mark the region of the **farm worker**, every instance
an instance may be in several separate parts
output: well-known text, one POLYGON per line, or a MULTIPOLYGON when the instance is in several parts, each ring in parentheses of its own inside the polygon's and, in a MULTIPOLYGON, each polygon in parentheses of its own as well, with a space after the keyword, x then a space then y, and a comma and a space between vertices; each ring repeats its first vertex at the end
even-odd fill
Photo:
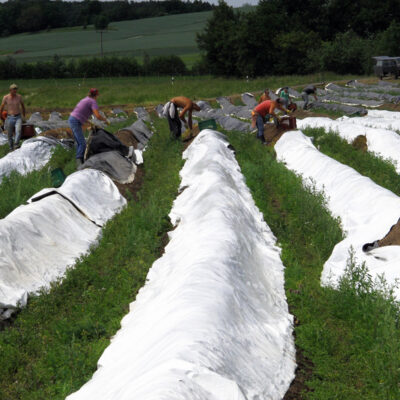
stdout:
POLYGON ((14 150, 14 143, 17 148, 21 136, 22 120, 21 113, 24 118, 26 112, 24 103, 21 95, 17 94, 18 87, 15 83, 9 86, 10 93, 4 96, 1 104, 0 111, 2 117, 5 106, 7 109, 7 116, 5 122, 5 128, 7 132, 10 149, 11 151, 14 150), (15 139, 13 138, 15 133, 15 139))
POLYGON ((181 133, 181 121, 183 121, 185 125, 192 129, 192 114, 193 110, 200 111, 200 107, 190 99, 186 97, 182 96, 172 98, 168 103, 165 104, 163 112, 167 118, 169 123, 169 127, 172 135, 176 138, 180 137, 181 133), (186 113, 188 113, 188 121, 186 121, 185 116, 186 113), (183 109, 178 115, 178 108, 183 109))
POLYGON ((270 96, 269 95, 269 90, 270 89, 266 88, 260 97, 258 101, 259 105, 260 104, 265 101, 267 100, 271 100, 270 96))
POLYGON ((290 101, 288 89, 288 87, 285 87, 281 89, 280 93, 279 95, 281 99, 282 97, 284 107, 287 108, 288 108, 290 101))
POLYGON ((303 109, 306 110, 308 105, 309 97, 309 95, 313 94, 315 100, 317 101, 316 91, 316 87, 314 85, 310 85, 306 87, 305 87, 301 95, 304 101, 303 109))
POLYGON ((80 166, 83 162, 84 155, 86 147, 86 142, 85 138, 83 134, 82 125, 86 122, 93 113, 97 119, 110 123, 109 121, 98 112, 99 108, 96 101, 99 94, 98 90, 95 88, 91 88, 89 92, 88 96, 80 100, 71 113, 68 122, 73 133, 75 140, 77 144, 77 150, 76 154, 77 166, 80 166))
POLYGON ((252 128, 255 128, 256 125, 258 130, 257 134, 257 138, 261 140, 262 143, 266 143, 264 136, 264 124, 266 116, 272 116, 277 117, 274 110, 277 108, 287 113, 289 111, 284 108, 282 104, 283 102, 282 98, 278 98, 277 100, 267 100, 263 102, 256 106, 252 112, 252 128))

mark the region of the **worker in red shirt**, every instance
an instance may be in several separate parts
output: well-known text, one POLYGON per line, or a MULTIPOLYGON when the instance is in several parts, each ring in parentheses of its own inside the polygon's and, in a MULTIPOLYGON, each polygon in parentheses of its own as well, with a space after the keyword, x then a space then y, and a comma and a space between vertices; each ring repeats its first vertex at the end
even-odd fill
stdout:
POLYGON ((266 143, 264 136, 264 125, 266 116, 270 117, 271 116, 277 117, 275 113, 275 109, 277 108, 281 110, 286 113, 289 112, 283 106, 283 98, 278 98, 275 100, 267 100, 259 104, 253 109, 252 114, 252 128, 255 128, 257 126, 258 131, 257 134, 257 138, 261 140, 262 143, 266 143))

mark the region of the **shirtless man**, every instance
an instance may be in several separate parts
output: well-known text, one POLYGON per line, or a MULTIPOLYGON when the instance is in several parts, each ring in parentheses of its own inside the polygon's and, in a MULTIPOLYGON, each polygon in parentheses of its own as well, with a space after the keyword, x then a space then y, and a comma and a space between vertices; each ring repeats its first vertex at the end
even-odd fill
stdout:
POLYGON ((192 129, 192 114, 193 110, 200 111, 200 107, 190 99, 186 97, 182 96, 178 96, 171 99, 166 105, 167 110, 165 110, 165 114, 168 120, 171 133, 177 138, 181 135, 181 121, 185 122, 185 125, 192 129), (188 111, 188 121, 185 120, 185 115, 188 111), (173 117, 171 116, 170 107, 173 107, 172 113, 173 117), (178 116, 178 108, 182 109, 178 116))
POLYGON ((6 106, 8 114, 5 123, 5 128, 7 132, 10 149, 11 151, 14 150, 14 144, 18 147, 21 135, 22 121, 22 117, 26 118, 25 117, 26 112, 24 103, 21 95, 17 94, 18 85, 12 84, 9 89, 10 89, 10 93, 4 96, 0 108, 0 115, 6 106), (14 132, 15 134, 15 141, 14 138, 14 132))

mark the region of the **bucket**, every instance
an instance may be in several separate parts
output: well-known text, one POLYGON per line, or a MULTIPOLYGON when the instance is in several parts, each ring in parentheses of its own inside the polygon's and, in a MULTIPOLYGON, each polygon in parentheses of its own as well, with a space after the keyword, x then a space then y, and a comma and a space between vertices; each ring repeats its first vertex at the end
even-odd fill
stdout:
POLYGON ((61 168, 57 168, 51 171, 51 177, 52 183, 54 188, 60 187, 63 183, 65 181, 66 177, 62 169, 61 168))
POLYGON ((296 117, 292 116, 290 117, 289 118, 289 128, 292 129, 296 129, 297 127, 296 117))
POLYGON ((34 136, 35 136, 35 134, 34 125, 28 124, 22 124, 21 135, 22 138, 30 138, 34 136))
POLYGON ((198 124, 199 129, 200 131, 204 129, 212 129, 216 130, 217 128, 216 122, 215 119, 210 119, 208 120, 200 121, 198 124))

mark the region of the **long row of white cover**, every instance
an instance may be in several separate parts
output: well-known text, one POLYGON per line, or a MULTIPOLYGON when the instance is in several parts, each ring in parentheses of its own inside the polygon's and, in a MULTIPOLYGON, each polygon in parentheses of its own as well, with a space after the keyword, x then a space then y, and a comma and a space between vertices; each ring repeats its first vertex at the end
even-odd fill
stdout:
MULTIPOLYGON (((331 255, 324 265, 321 280, 323 285, 336 284, 344 272, 352 248, 358 263, 365 262, 370 272, 373 277, 384 274, 388 282, 393 284, 400 276, 400 246, 388 246, 375 249, 367 253, 362 252, 362 246, 366 243, 383 238, 400 217, 400 198, 390 191, 374 183, 370 178, 363 176, 351 168, 336 161, 318 151, 313 144, 311 139, 307 137, 300 131, 291 131, 285 133, 275 145, 278 160, 286 164, 287 168, 300 175, 306 184, 315 185, 316 189, 324 192, 327 199, 327 205, 333 216, 340 217, 343 229, 345 233, 345 239, 336 245, 331 255)), ((395 295, 399 296, 400 292, 398 289, 395 295)))
POLYGON ((24 142, 20 148, 9 153, 0 159, 0 183, 4 176, 9 176, 11 172, 15 171, 23 175, 28 173, 34 170, 38 170, 45 166, 49 161, 56 144, 50 144, 44 137, 42 141, 38 138, 35 138, 35 141, 28 140, 24 142))
POLYGON ((362 125, 368 127, 375 128, 386 129, 394 131, 400 131, 400 112, 395 112, 383 110, 369 110, 368 115, 361 117, 353 117, 355 118, 343 117, 339 118, 338 121, 345 121, 353 124, 362 125))
POLYGON ((294 376, 295 366, 295 355, 292 331, 292 317, 289 313, 284 288, 284 267, 280 259, 280 250, 275 244, 276 240, 255 204, 235 158, 224 135, 213 130, 203 130, 184 153, 186 162, 181 172, 181 192, 175 201, 169 217, 176 228, 169 233, 170 240, 162 257, 152 265, 145 284, 130 307, 130 312, 122 320, 121 327, 98 362, 98 369, 90 380, 77 392, 68 396, 68 400, 129 400, 133 399, 148 400, 251 400, 282 399, 294 376))
MULTIPOLYGON (((330 118, 318 117, 312 117, 297 121, 297 127, 300 129, 304 129, 308 127, 315 128, 323 128, 327 131, 333 131, 350 143, 351 143, 360 135, 366 136, 368 151, 372 152, 381 157, 392 162, 395 167, 397 172, 400 173, 400 135, 394 131, 388 129, 378 128, 372 128, 355 121, 353 121, 359 118, 331 120, 330 118)), ((374 117, 361 117, 364 118, 368 118, 367 121, 370 121, 374 117)))
POLYGON ((126 200, 121 195, 111 179, 101 172, 93 169, 86 169, 70 175, 56 193, 36 201, 31 201, 49 190, 47 188, 32 197, 28 204, 19 206, 5 218, 0 220, 0 309, 5 310, 3 317, 7 316, 16 307, 26 305, 28 294, 36 291, 42 287, 46 288, 55 280, 62 277, 68 267, 73 265, 78 257, 88 252, 91 246, 95 244, 98 238, 103 224, 126 205, 126 200))

